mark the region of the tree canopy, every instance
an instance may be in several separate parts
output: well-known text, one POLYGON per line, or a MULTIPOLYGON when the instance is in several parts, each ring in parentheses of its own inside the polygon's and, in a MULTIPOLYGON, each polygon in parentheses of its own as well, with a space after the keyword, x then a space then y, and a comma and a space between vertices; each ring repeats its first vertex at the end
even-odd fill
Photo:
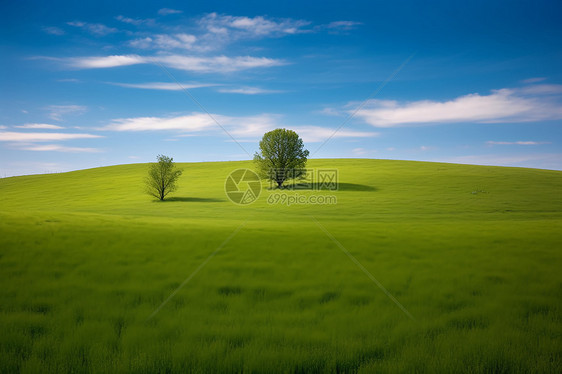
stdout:
POLYGON ((277 183, 279 189, 286 180, 302 177, 306 174, 306 164, 309 151, 305 149, 303 142, 296 132, 288 129, 276 129, 265 134, 259 144, 260 152, 254 155, 254 159, 259 173, 261 177, 271 180, 277 183))

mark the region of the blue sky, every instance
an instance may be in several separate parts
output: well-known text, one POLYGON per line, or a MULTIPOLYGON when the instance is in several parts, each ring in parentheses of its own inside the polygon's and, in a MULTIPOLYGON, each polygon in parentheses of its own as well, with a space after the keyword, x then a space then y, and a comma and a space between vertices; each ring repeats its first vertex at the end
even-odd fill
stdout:
POLYGON ((544 168, 562 170, 562 28, 559 21, 562 5, 559 1, 487 1, 455 2, 382 1, 184 2, 115 2, 41 2, 21 1, 0 4, 1 50, 0 103, 0 177, 33 173, 54 172, 117 164, 155 161, 156 154, 163 153, 181 162, 251 159, 264 132, 280 127, 293 129, 299 133, 314 158, 347 157, 419 160, 544 168))

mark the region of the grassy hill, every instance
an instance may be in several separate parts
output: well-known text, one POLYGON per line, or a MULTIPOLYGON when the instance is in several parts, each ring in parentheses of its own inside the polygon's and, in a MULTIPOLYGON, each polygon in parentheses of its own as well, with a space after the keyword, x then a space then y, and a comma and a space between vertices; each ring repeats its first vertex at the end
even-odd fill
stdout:
POLYGON ((562 172, 530 169, 379 160, 310 160, 308 167, 338 169, 340 186, 339 191, 282 191, 288 195, 335 195, 338 204, 268 204, 267 197, 277 192, 264 187, 257 202, 246 206, 232 204, 223 191, 226 177, 234 168, 252 168, 252 162, 179 163, 184 170, 179 189, 170 201, 158 202, 143 193, 147 164, 124 165, 65 173, 0 179, 0 372, 394 372, 398 371, 461 372, 561 372, 562 322, 562 172), (413 316, 413 320, 377 285, 377 281, 413 316))

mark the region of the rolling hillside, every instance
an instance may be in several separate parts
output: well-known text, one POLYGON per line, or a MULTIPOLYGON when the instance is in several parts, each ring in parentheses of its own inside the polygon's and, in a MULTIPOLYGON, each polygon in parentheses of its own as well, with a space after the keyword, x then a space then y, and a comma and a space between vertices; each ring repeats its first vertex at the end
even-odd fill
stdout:
POLYGON ((147 164, 122 165, 57 174, 0 178, 0 372, 385 372, 408 371, 453 372, 561 372, 562 325, 562 171, 381 160, 323 159, 309 161, 309 168, 338 170, 338 191, 272 191, 264 184, 259 199, 251 205, 241 206, 229 201, 224 191, 225 178, 236 168, 253 168, 250 161, 177 164, 184 170, 179 189, 168 201, 157 202, 143 192, 147 164), (268 196, 277 193, 337 197, 337 204, 268 204, 268 196))

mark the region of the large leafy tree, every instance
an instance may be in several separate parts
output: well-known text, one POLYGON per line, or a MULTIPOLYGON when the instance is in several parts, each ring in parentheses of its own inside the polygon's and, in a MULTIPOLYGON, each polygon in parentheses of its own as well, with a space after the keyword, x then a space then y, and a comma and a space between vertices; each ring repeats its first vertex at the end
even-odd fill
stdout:
POLYGON ((309 151, 304 149, 304 145, 302 140, 295 131, 284 129, 276 129, 265 134, 259 144, 260 152, 255 154, 254 159, 259 172, 262 177, 273 181, 277 183, 279 189, 286 180, 298 178, 304 176, 306 172, 306 164, 309 151))
POLYGON ((146 180, 147 190, 148 194, 157 198, 162 201, 170 193, 176 190, 177 186, 176 182, 182 173, 182 170, 177 169, 172 158, 162 155, 157 155, 157 162, 149 166, 148 176, 146 180))

